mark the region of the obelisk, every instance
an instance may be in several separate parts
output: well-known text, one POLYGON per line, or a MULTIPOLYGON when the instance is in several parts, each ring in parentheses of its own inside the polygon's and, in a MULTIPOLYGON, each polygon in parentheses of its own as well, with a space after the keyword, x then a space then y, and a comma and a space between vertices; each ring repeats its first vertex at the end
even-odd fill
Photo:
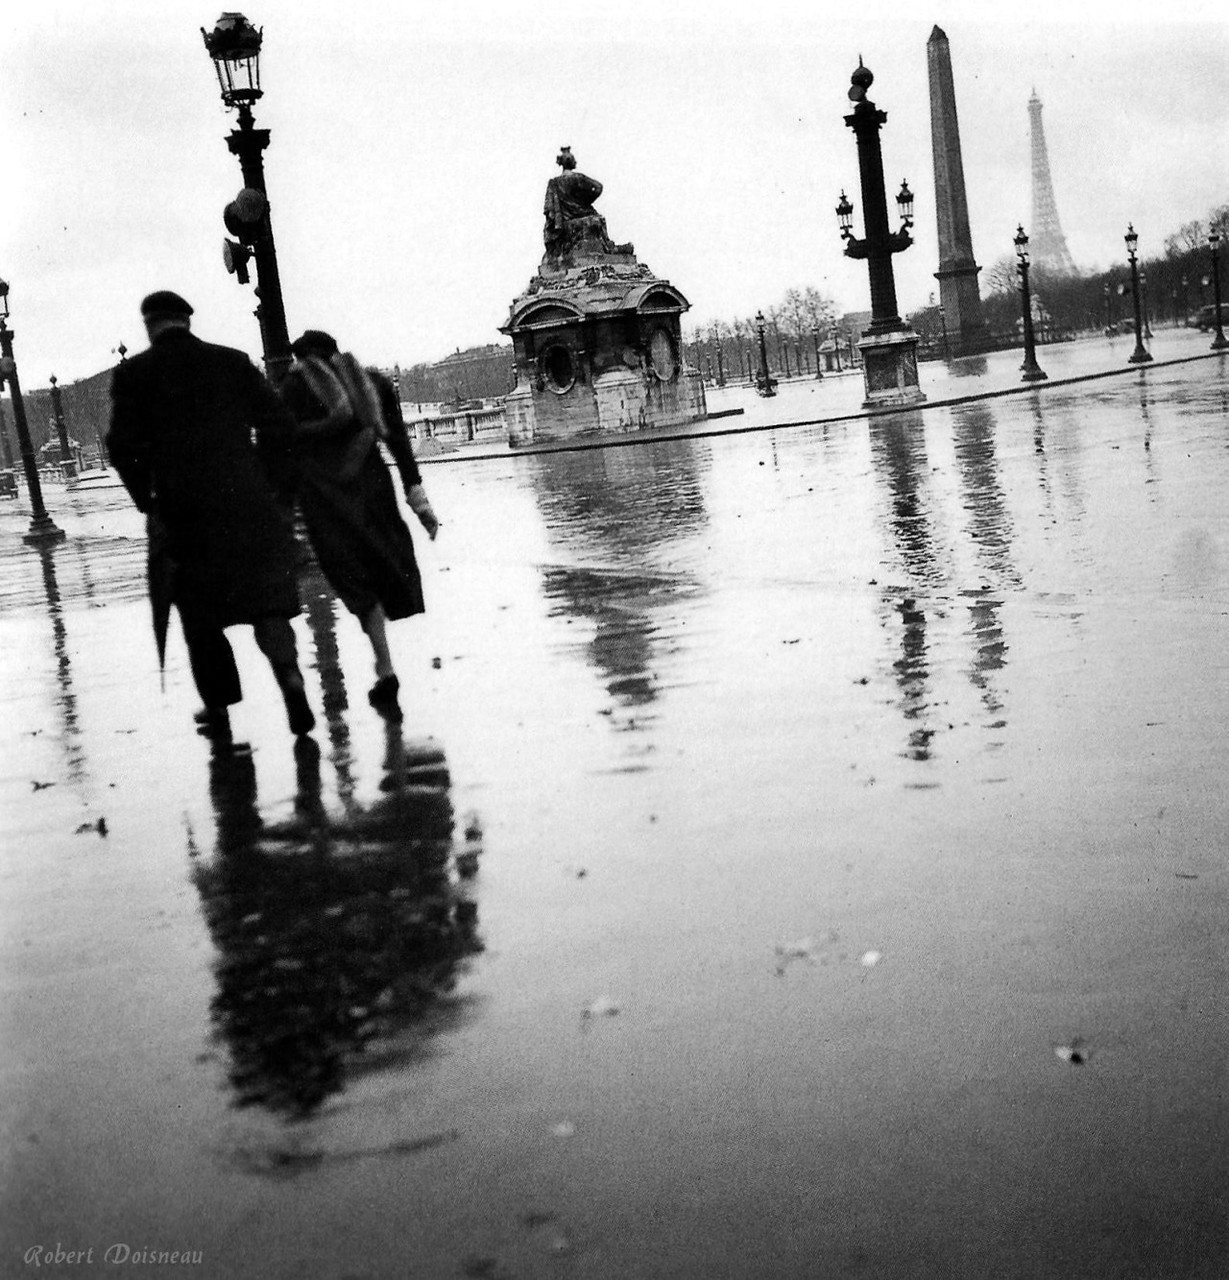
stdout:
POLYGON ((980 268, 974 260, 969 221, 949 42, 943 30, 935 25, 927 45, 931 115, 932 146, 938 239, 940 299, 952 354, 959 355, 983 350, 987 339, 977 279, 980 268))

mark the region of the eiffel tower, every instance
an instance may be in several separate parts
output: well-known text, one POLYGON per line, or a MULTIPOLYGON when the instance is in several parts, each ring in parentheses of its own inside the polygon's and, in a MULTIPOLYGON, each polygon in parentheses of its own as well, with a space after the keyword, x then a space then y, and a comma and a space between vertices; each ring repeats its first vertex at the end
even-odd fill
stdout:
POLYGON ((1041 117, 1042 105, 1034 89, 1028 104, 1030 118, 1032 173, 1032 222, 1029 247, 1034 265, 1057 275, 1076 275, 1077 271, 1060 224, 1052 185, 1043 125, 1041 117))

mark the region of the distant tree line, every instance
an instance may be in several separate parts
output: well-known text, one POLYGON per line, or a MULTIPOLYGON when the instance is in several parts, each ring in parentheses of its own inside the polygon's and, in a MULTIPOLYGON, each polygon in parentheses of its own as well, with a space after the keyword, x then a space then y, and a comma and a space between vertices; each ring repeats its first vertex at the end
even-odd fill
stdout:
MULTIPOLYGON (((822 372, 835 362, 830 344, 840 344, 842 362, 848 362, 851 317, 838 317, 834 302, 813 286, 789 289, 777 304, 764 309, 765 351, 770 373, 777 377, 815 375, 817 358, 822 372)), ((688 363, 712 383, 753 380, 761 359, 756 317, 748 316, 691 327, 684 330, 684 354, 688 363)))

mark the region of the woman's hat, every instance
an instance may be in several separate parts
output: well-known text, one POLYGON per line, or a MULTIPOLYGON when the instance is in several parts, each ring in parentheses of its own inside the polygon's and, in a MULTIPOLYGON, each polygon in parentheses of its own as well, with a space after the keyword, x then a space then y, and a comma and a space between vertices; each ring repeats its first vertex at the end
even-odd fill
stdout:
POLYGON ((307 330, 292 344, 291 349, 294 355, 301 358, 317 353, 328 355, 336 354, 339 349, 336 340, 326 332, 318 330, 307 330))

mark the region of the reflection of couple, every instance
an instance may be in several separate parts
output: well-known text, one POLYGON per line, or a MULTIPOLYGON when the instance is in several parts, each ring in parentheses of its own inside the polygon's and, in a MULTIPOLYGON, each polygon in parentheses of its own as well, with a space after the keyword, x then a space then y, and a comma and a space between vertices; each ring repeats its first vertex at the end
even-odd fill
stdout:
POLYGON ((298 784, 294 816, 281 824, 265 824, 257 810, 255 769, 249 752, 218 750, 211 760, 210 785, 217 818, 216 855, 195 865, 193 875, 218 954, 212 1011, 216 1031, 230 1052, 230 1077, 238 1105, 259 1105, 290 1117, 306 1117, 344 1087, 348 1072, 397 1065, 421 1052, 423 1018, 450 1011, 448 998, 467 956, 479 951, 474 904, 463 897, 450 876, 453 818, 443 753, 406 746, 395 723, 387 725, 384 794, 369 807, 334 821, 321 800, 319 747, 308 737, 295 744, 298 784))

